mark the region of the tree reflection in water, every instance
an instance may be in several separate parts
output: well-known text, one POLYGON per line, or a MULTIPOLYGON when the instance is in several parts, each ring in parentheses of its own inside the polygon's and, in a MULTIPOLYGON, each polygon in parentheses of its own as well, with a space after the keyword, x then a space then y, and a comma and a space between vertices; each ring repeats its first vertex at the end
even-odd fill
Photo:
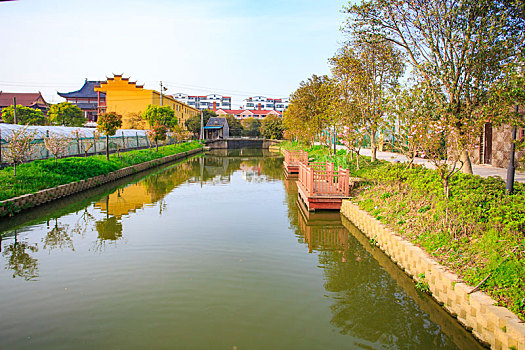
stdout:
POLYGON ((14 237, 14 242, 7 246, 2 253, 3 256, 7 257, 7 264, 6 269, 13 271, 12 278, 21 277, 28 281, 34 280, 39 276, 38 261, 36 258, 31 257, 30 252, 34 253, 38 251, 38 245, 32 245, 26 242, 19 242, 17 233, 15 230, 14 237))
POLYGON ((61 250, 65 248, 69 248, 73 251, 75 250, 73 244, 72 238, 68 231, 70 225, 59 225, 57 217, 55 219, 55 223, 54 227, 50 230, 42 240, 44 250, 45 249, 49 249, 49 252, 57 248, 61 250))
POLYGON ((357 337, 367 344, 360 344, 366 347, 370 345, 388 348, 455 348, 454 344, 442 331, 441 327, 430 320, 430 316, 420 308, 415 300, 405 293, 403 289, 354 236, 343 226, 339 213, 318 212, 312 213, 307 211, 296 198, 296 190, 293 185, 288 184, 289 217, 291 225, 297 227, 300 237, 299 241, 306 244, 310 252, 317 252, 324 277, 324 287, 332 301, 331 309, 332 313, 331 324, 338 329, 340 333, 357 337))

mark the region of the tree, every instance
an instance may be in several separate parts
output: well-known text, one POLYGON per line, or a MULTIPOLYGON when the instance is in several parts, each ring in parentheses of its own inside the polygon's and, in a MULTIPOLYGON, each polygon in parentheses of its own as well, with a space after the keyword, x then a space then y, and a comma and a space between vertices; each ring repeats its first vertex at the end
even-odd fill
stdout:
POLYGON ((358 5, 350 5, 345 9, 350 15, 345 28, 352 35, 368 32, 378 32, 405 53, 413 67, 426 81, 434 96, 434 100, 441 103, 442 117, 457 130, 465 172, 472 173, 467 150, 471 146, 468 142, 473 139, 468 134, 479 134, 482 125, 486 119, 482 109, 489 97, 488 91, 491 85, 502 72, 502 68, 508 61, 516 60, 518 52, 524 48, 525 30, 525 21, 523 10, 518 1, 470 0, 445 1, 375 0, 367 0, 358 5))
POLYGON ((328 105, 331 101, 327 98, 330 94, 332 90, 328 87, 329 79, 326 75, 320 76, 314 75, 306 81, 301 82, 299 88, 291 95, 289 108, 285 112, 283 118, 283 124, 288 131, 296 138, 307 143, 311 143, 325 128, 329 123, 328 105))
POLYGON ((166 140, 167 134, 167 127, 159 123, 153 125, 151 129, 147 131, 147 135, 150 140, 155 143, 156 147, 156 151, 158 152, 158 141, 162 141, 166 140))
POLYGON ((385 124, 384 116, 386 107, 386 96, 389 89, 396 85, 398 80, 404 69, 400 52, 394 48, 392 44, 385 40, 379 35, 372 33, 367 33, 360 36, 356 35, 353 41, 348 43, 329 61, 334 79, 339 85, 340 94, 341 98, 354 105, 358 110, 357 114, 361 119, 360 125, 370 138, 372 154, 372 161, 376 160, 377 145, 376 136, 385 124))
POLYGON ((14 170, 14 176, 16 176, 17 164, 22 163, 27 160, 32 156, 34 150, 33 146, 33 142, 35 138, 35 132, 28 130, 28 126, 26 126, 12 131, 11 135, 7 138, 8 146, 7 150, 3 155, 9 164, 13 164, 14 170))
POLYGON ((142 118, 147 121, 151 127, 158 125, 164 125, 167 129, 171 130, 174 126, 178 124, 178 121, 173 110, 167 106, 162 106, 154 105, 150 104, 142 114, 142 118))
POLYGON ((94 152, 96 153, 96 144, 98 141, 100 137, 100 133, 98 130, 94 130, 93 133, 93 137, 91 138, 85 138, 85 144, 84 149, 85 157, 87 157, 87 155, 90 149, 93 148, 94 148, 94 152))
POLYGON ((192 132, 187 130, 186 130, 179 125, 178 125, 174 127, 172 131, 172 135, 176 140, 178 142, 182 142, 182 141, 190 139, 192 136, 192 132))
MULTIPOLYGON (((17 105, 16 108, 17 124, 24 125, 45 125, 46 120, 43 112, 39 109, 35 109, 27 107, 21 105, 17 105)), ((4 122, 14 124, 14 106, 9 106, 2 109, 1 112, 2 118, 4 122)))
POLYGON ((141 113, 137 112, 131 112, 126 115, 126 119, 129 124, 129 128, 132 129, 143 129, 145 123, 141 113))
POLYGON ((59 125, 77 127, 82 126, 86 121, 84 117, 81 109, 76 105, 69 102, 63 102, 57 104, 51 105, 48 114, 50 123, 55 125, 59 125))
POLYGON ((243 131, 243 127, 241 123, 238 119, 231 115, 228 115, 226 118, 228 123, 230 136, 241 136, 243 131))
POLYGON ((65 136, 59 134, 51 133, 50 132, 49 136, 45 137, 44 142, 46 149, 54 156, 55 160, 55 164, 57 164, 57 159, 59 155, 63 153, 67 148, 71 142, 71 139, 65 136))
MULTIPOLYGON (((201 118, 200 114, 191 117, 185 121, 185 125, 188 130, 192 132, 195 136, 200 136, 201 126, 201 118)), ((210 110, 204 110, 202 111, 203 119, 203 126, 206 126, 207 123, 211 117, 217 117, 217 115, 214 111, 210 110)))
POLYGON ((257 119, 253 118, 248 118, 244 120, 241 123, 243 127, 242 135, 244 136, 259 137, 261 134, 260 128, 261 126, 261 121, 257 119))
POLYGON ((262 120, 261 125, 261 133, 264 138, 271 139, 277 139, 279 140, 283 138, 283 134, 284 130, 282 118, 279 116, 273 115, 269 115, 262 120))
POLYGON ((106 138, 106 157, 109 162, 109 136, 115 135, 117 130, 122 126, 122 117, 114 112, 105 113, 99 116, 97 123, 97 130, 105 134, 106 138))
POLYGON ((420 117, 421 126, 417 132, 417 137, 420 141, 422 151, 435 167, 439 175, 443 185, 445 198, 449 198, 449 181, 452 176, 461 170, 459 155, 462 150, 462 143, 461 138, 456 128, 448 123, 444 118, 434 118, 429 114, 420 117))
POLYGON ((393 90, 389 97, 389 102, 388 127, 392 132, 392 147, 406 156, 409 161, 407 166, 412 167, 414 159, 421 148, 422 140, 420 136, 425 132, 427 120, 432 119, 436 120, 440 117, 436 113, 437 109, 432 96, 426 88, 424 83, 414 84, 411 88, 401 89, 397 88, 393 90))

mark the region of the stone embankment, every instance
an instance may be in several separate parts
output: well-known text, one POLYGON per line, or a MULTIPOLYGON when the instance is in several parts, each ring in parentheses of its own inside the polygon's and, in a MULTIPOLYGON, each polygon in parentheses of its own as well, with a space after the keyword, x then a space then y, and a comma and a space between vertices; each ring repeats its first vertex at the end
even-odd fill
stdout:
POLYGON ((503 307, 496 306, 496 302, 488 295, 480 291, 471 292, 475 289, 461 281, 457 275, 449 271, 438 263, 422 249, 399 236, 365 211, 346 199, 342 204, 341 213, 346 217, 367 236, 375 241, 381 250, 405 271, 410 276, 416 280, 427 283, 434 299, 436 300, 467 329, 472 330, 473 334, 483 343, 495 349, 504 349, 525 350, 525 324, 514 313, 503 307))
POLYGON ((41 190, 32 194, 28 194, 2 201, 0 201, 0 218, 9 215, 14 215, 22 210, 27 209, 44 204, 48 202, 99 186, 106 183, 143 171, 156 166, 177 160, 198 153, 202 152, 202 148, 196 149, 172 155, 127 167, 102 175, 83 180, 62 185, 52 188, 41 190))

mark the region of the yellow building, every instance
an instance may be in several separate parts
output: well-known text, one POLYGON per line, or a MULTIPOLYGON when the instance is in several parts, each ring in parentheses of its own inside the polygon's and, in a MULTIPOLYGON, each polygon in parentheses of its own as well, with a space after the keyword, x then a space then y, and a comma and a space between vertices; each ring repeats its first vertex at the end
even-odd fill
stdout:
POLYGON ((128 78, 123 78, 122 75, 114 75, 114 78, 108 78, 106 82, 102 82, 99 86, 93 89, 98 93, 105 93, 106 97, 106 104, 99 103, 100 109, 99 113, 114 112, 122 116, 122 129, 147 129, 148 125, 146 121, 142 120, 140 116, 149 104, 167 106, 173 109, 180 126, 185 127, 184 122, 191 117, 200 114, 200 110, 194 108, 174 99, 170 96, 162 95, 162 105, 161 102, 161 96, 159 92, 154 90, 144 89, 142 85, 137 85, 136 82, 130 82, 128 78))

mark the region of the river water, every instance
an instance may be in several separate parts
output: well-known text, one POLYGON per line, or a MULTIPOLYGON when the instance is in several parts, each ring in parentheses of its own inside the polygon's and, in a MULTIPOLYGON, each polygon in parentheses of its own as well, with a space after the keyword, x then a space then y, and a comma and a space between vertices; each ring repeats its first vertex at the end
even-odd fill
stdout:
POLYGON ((378 250, 349 222, 337 213, 307 213, 298 203, 295 183, 282 177, 282 158, 260 150, 234 150, 213 152, 145 173, 71 197, 0 222, 2 233, 0 265, 0 349, 369 349, 477 349, 480 344, 428 297, 416 291, 411 280, 378 250))

